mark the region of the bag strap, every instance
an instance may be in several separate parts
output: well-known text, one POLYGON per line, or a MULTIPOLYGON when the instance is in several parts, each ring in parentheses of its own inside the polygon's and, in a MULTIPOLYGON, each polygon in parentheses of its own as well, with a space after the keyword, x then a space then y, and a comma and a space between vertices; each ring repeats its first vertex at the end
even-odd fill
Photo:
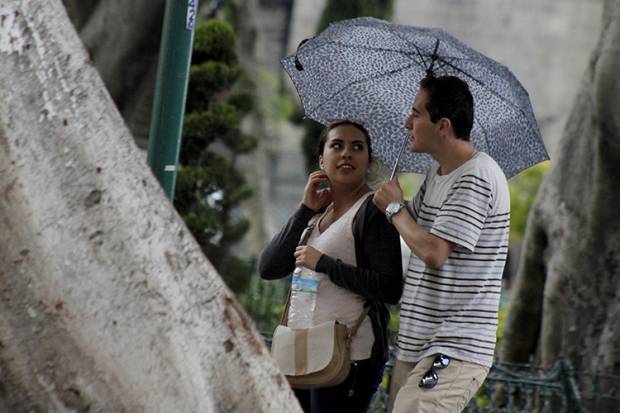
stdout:
POLYGON ((288 316, 290 304, 291 296, 291 292, 290 287, 289 289, 285 306, 282 315, 281 314, 280 325, 288 326, 288 316))
POLYGON ((351 340, 353 336, 355 336, 361 324, 370 310, 370 306, 365 306, 362 312, 350 331, 348 339, 351 340))

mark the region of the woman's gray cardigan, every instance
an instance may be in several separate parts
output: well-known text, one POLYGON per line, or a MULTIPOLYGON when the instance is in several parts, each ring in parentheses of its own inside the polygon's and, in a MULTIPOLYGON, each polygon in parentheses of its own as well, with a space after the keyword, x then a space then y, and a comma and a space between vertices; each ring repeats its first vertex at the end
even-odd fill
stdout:
MULTIPOLYGON (((384 363, 388 358, 389 321, 390 315, 386 304, 397 304, 401 296, 403 288, 402 264, 399 234, 372 202, 370 195, 356 215, 353 229, 357 266, 352 266, 323 253, 317 264, 316 270, 329 276, 332 282, 364 297, 370 307, 369 314, 372 323, 375 340, 372 351, 372 359, 384 363)), ((303 231, 316 212, 302 204, 282 229, 270 242, 261 253, 258 266, 260 277, 270 280, 282 278, 292 273, 295 266, 294 250, 297 246, 303 231)))

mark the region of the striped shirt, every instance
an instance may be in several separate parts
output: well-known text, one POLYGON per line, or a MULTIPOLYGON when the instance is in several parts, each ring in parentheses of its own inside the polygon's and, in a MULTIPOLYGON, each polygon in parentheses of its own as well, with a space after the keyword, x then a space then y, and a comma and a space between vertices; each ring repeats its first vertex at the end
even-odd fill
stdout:
POLYGON ((415 254, 411 254, 401 303, 399 332, 397 342, 397 358, 402 361, 415 362, 434 354, 441 353, 454 358, 490 367, 492 363, 496 339, 498 309, 501 289, 501 279, 507 255, 509 226, 510 198, 505 176, 493 159, 484 153, 478 152, 475 156, 450 173, 442 176, 437 174, 438 164, 434 163, 419 191, 409 207, 411 213, 418 224, 428 229, 433 234, 454 244, 454 250, 439 269, 428 268, 415 254))

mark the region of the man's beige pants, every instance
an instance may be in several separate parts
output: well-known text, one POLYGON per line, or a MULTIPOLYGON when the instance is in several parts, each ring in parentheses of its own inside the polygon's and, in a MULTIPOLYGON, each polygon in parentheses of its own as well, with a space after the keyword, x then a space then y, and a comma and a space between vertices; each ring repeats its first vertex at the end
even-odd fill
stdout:
POLYGON ((421 360, 417 363, 412 363, 396 360, 392 376, 388 411, 394 413, 433 413, 437 412, 454 413, 461 412, 483 383, 489 371, 488 367, 472 363, 451 359, 448 368, 437 370, 438 380, 437 385, 430 389, 424 389, 419 387, 420 378, 431 368, 435 355, 421 360))

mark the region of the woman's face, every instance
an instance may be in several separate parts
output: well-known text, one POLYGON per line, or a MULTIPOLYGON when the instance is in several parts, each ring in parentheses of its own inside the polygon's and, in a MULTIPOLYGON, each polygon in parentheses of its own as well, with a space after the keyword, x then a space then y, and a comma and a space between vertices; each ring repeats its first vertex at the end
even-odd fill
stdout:
POLYGON ((320 166, 326 173, 331 183, 357 185, 365 183, 369 165, 368 145, 364 133, 357 128, 351 125, 344 124, 331 129, 327 135, 323 153, 319 158, 320 166))

